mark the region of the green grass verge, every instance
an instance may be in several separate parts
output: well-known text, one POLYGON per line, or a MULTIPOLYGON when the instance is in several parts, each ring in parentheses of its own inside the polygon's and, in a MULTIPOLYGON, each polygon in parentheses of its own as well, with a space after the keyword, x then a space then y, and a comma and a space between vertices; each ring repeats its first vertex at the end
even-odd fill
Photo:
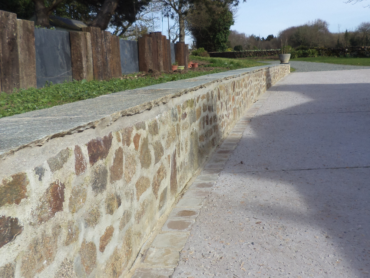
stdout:
POLYGON ((190 60, 195 61, 203 61, 211 63, 207 65, 204 66, 209 67, 213 67, 228 68, 229 70, 259 66, 265 65, 267 64, 261 63, 260 63, 254 60, 244 59, 238 59, 218 58, 200 57, 198 56, 190 56, 190 60))
POLYGON ((365 66, 370 66, 370 58, 346 58, 326 57, 309 57, 305 58, 300 58, 292 59, 292 61, 300 61, 311 62, 324 63, 339 64, 346 65, 365 66))
POLYGON ((145 76, 145 77, 134 78, 136 74, 131 74, 132 79, 114 79, 107 81, 92 81, 86 82, 86 80, 69 82, 59 84, 49 85, 39 89, 34 88, 19 90, 11 94, 0 93, 0 118, 36 110, 42 109, 73 102, 97 97, 103 95, 121 91, 143 87, 166 82, 196 77, 203 75, 241 68, 264 65, 253 61, 236 61, 232 59, 195 57, 191 56, 191 60, 204 61, 210 63, 203 66, 216 68, 209 71, 190 71, 180 74, 163 74, 158 77, 145 76))
POLYGON ((290 68, 290 72, 295 72, 297 70, 295 68, 291 67, 290 68))

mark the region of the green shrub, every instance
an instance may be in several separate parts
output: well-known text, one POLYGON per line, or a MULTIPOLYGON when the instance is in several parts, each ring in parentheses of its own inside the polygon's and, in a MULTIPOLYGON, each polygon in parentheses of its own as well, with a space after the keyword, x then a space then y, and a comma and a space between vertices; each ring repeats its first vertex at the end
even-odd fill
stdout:
POLYGON ((302 45, 295 48, 297 50, 308 50, 309 48, 305 46, 302 45))
POLYGON ((243 49, 242 45, 237 45, 234 47, 234 51, 242 51, 243 49))
POLYGON ((297 51, 295 51, 293 50, 291 54, 291 59, 295 59, 299 57, 297 51))
POLYGON ((315 49, 309 49, 308 52, 309 57, 317 57, 318 55, 318 51, 315 49))
POLYGON ((190 53, 194 56, 207 57, 209 57, 209 55, 207 51, 203 48, 199 48, 196 50, 192 51, 192 53, 190 53))

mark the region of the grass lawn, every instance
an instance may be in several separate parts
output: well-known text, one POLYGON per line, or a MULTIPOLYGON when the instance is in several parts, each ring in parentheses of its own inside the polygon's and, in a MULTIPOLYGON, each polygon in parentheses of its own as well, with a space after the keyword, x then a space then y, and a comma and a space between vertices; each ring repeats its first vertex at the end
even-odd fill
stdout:
POLYGON ((326 57, 309 57, 305 58, 301 58, 291 59, 291 61, 300 61, 311 62, 324 63, 339 64, 346 65, 365 66, 370 66, 370 58, 346 58, 326 57))
POLYGON ((34 88, 18 90, 11 94, 0 93, 0 118, 36 110, 47 108, 54 106, 97 97, 103 95, 121 91, 143 87, 166 82, 190 78, 230 70, 265 65, 252 60, 239 60, 219 58, 208 58, 191 56, 189 60, 199 62, 199 68, 197 69, 174 73, 132 74, 107 81, 92 81, 86 82, 86 80, 69 82, 59 84, 49 85, 39 89, 34 88))

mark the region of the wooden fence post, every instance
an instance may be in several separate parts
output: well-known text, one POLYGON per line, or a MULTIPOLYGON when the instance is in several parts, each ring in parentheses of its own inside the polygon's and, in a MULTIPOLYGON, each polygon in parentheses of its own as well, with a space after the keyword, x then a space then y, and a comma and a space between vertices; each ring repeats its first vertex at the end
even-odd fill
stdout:
POLYGON ((102 33, 103 53, 103 65, 105 74, 104 78, 105 76, 104 80, 108 80, 112 78, 112 74, 111 61, 110 59, 112 55, 112 44, 111 46, 112 39, 112 35, 110 32, 106 31, 101 31, 102 33))
POLYGON ((139 70, 143 72, 148 72, 149 70, 153 70, 153 61, 152 40, 153 38, 149 35, 146 34, 139 38, 138 41, 139 62, 139 70))
POLYGON ((155 36, 155 33, 153 33, 149 35, 152 39, 152 58, 152 70, 154 70, 159 71, 158 54, 158 47, 157 36, 155 36))
POLYGON ((17 41, 18 47, 19 69, 19 82, 20 88, 26 89, 32 87, 37 88, 36 65, 35 37, 34 30, 34 22, 32 21, 21 20, 17 19, 17 41))
POLYGON ((0 45, 1 50, 0 55, 0 69, 1 89, 0 91, 10 93, 12 92, 14 88, 19 88, 20 84, 19 75, 19 56, 17 44, 17 19, 16 14, 3 11, 0 10, 0 45))
POLYGON ((171 44, 170 40, 167 40, 167 51, 168 63, 169 71, 171 71, 172 67, 171 68, 172 63, 171 48, 171 44))
POLYGON ((163 60, 164 53, 162 40, 162 36, 161 32, 157 32, 153 34, 156 36, 156 42, 158 46, 158 64, 157 68, 159 72, 163 72, 164 69, 163 60))
POLYGON ((91 34, 86 32, 70 32, 71 53, 72 71, 72 78, 75 80, 82 80, 84 79, 88 81, 93 80, 93 63, 91 41, 91 34))
POLYGON ((93 75, 95 80, 104 80, 105 78, 105 73, 103 61, 103 49, 102 36, 102 32, 100 28, 94 27, 85 27, 81 29, 85 32, 89 32, 91 37, 91 48, 92 52, 93 68, 93 75))
POLYGON ((110 38, 112 39, 111 44, 112 50, 110 60, 112 75, 113 78, 118 78, 122 76, 121 62, 120 47, 119 37, 118 37, 114 35, 110 38))
POLYGON ((188 46, 186 43, 184 46, 184 57, 185 69, 188 69, 189 58, 188 51, 188 46))
POLYGON ((177 62, 179 66, 185 66, 185 44, 183 42, 179 42, 175 44, 175 56, 176 62, 177 62))
POLYGON ((0 92, 12 93, 14 89, 23 88, 36 87, 36 58, 35 47, 34 24, 32 21, 18 20, 16 14, 3 11, 0 10, 0 92))
POLYGON ((168 53, 169 51, 166 36, 162 36, 162 40, 163 56, 163 69, 166 73, 167 72, 170 70, 168 58, 168 53))

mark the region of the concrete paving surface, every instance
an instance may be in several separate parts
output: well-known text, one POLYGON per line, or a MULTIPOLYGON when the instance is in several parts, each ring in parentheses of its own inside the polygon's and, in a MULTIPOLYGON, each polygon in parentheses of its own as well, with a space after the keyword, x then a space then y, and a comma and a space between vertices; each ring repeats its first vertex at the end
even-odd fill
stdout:
MULTIPOLYGON (((347 70, 369 69, 370 69, 370 67, 368 66, 343 65, 339 64, 321 63, 314 62, 296 61, 295 61, 294 59, 289 62, 289 63, 293 69, 294 68, 297 72, 302 72, 323 71, 328 71, 347 70)), ((271 61, 261 61, 262 63, 266 63, 272 65, 276 64, 280 64, 280 61, 273 61, 269 60, 271 61)))
MULTIPOLYGON (((198 211, 198 215, 191 229, 185 228, 190 235, 180 254, 179 262, 171 278, 230 277, 370 277, 370 70, 349 70, 351 71, 293 73, 273 87, 255 104, 253 117, 245 116, 241 121, 245 123, 244 128, 239 123, 226 141, 235 139, 236 149, 224 149, 232 143, 225 142, 217 152, 219 163, 214 159, 209 165, 222 164, 222 155, 230 151, 230 155, 221 170, 214 169, 214 184, 198 211)), ((165 274, 156 277, 169 277, 165 274)))

